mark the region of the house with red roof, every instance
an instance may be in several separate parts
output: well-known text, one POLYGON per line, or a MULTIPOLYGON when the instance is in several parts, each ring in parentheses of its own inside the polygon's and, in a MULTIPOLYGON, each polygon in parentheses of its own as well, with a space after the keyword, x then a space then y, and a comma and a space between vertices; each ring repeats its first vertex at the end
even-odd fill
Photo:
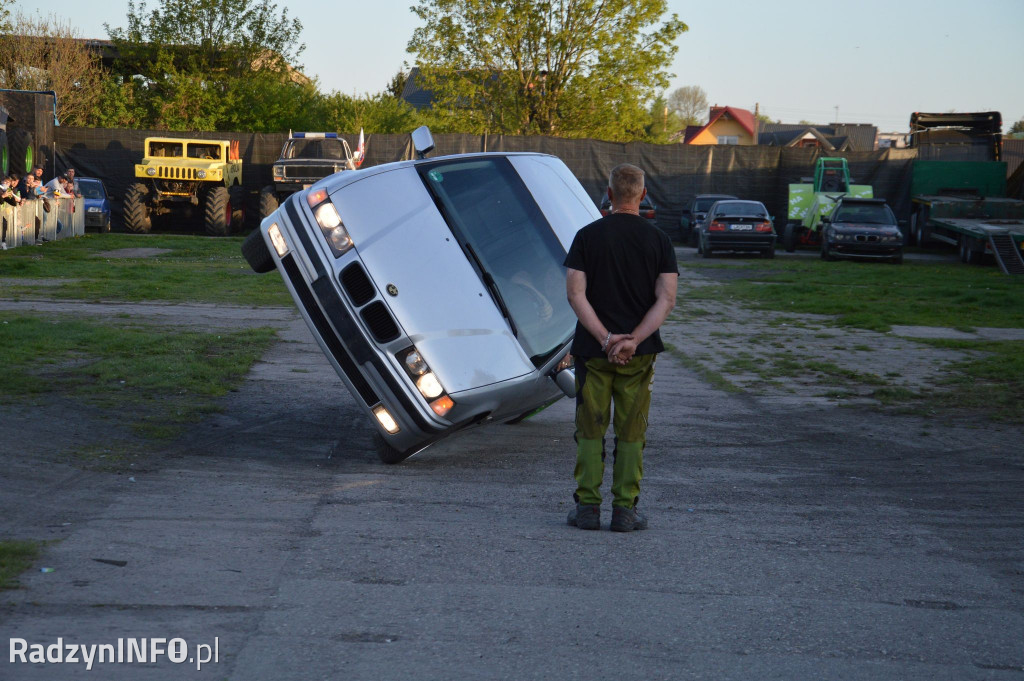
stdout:
POLYGON ((689 126, 685 129, 682 142, 686 144, 705 145, 723 144, 734 145, 753 145, 757 143, 756 118, 751 111, 739 108, 727 106, 712 106, 710 112, 708 123, 702 126, 689 126))

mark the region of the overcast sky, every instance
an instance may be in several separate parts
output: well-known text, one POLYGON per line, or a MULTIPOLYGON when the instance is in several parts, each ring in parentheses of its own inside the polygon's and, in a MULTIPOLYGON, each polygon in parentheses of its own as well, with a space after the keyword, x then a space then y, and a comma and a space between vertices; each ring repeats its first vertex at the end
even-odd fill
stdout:
MULTIPOLYGON (((821 123, 835 121, 877 124, 882 131, 906 130, 911 112, 1001 110, 1005 127, 1024 116, 1024 0, 858 0, 764 0, 721 3, 669 0, 669 7, 691 28, 678 39, 679 49, 671 69, 674 75, 670 88, 697 84, 706 90, 710 103, 753 109, 756 102, 770 118, 795 123, 803 119, 821 123)), ((292 0, 276 3, 303 22, 302 40, 307 47, 300 58, 305 74, 319 79, 322 90, 358 94, 379 92, 410 57, 404 50, 418 22, 409 9, 415 0, 292 0)), ((48 14, 74 8, 73 24, 84 38, 108 38, 103 25, 126 26, 127 0, 67 4, 66 0, 15 2, 13 8, 48 14)))

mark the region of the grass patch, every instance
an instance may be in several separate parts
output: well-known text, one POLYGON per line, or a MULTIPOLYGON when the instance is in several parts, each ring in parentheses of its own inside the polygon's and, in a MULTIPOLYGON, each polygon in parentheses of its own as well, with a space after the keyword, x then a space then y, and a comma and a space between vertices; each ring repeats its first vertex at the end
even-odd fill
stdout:
POLYGON ((8 353, 4 371, 0 373, 0 402, 51 399, 54 394, 83 400, 129 422, 139 435, 160 439, 175 437, 184 426, 217 409, 216 399, 238 385, 250 368, 275 339, 275 332, 269 328, 213 333, 174 330, 161 327, 116 326, 69 318, 55 319, 0 312, 0 348, 31 348, 31 352, 8 353))
POLYGON ((936 347, 971 352, 974 356, 953 365, 951 375, 941 382, 947 390, 931 392, 927 397, 929 403, 938 408, 952 408, 982 411, 993 419, 1020 423, 1024 421, 1024 341, 971 341, 944 339, 917 339, 922 343, 936 347))
POLYGON ((764 366, 764 361, 749 357, 736 357, 727 361, 722 367, 723 372, 729 374, 761 374, 764 366))
POLYGON ((0 252, 0 281, 5 297, 40 297, 83 300, 202 302, 242 305, 291 305, 291 299, 279 275, 255 275, 241 254, 242 237, 219 238, 171 235, 90 234, 86 236, 0 252), (170 249, 170 253, 138 258, 108 258, 99 256, 105 251, 141 247, 170 249), (2 278, 61 280, 69 281, 43 287, 24 282, 4 283, 2 278))
POLYGON ((18 588, 17 576, 29 568, 40 552, 40 544, 30 541, 16 541, 6 540, 0 542, 0 590, 18 588))
POLYGON ((921 399, 921 394, 902 386, 885 386, 874 390, 871 396, 881 404, 887 406, 892 406, 905 404, 917 401, 921 399))
POLYGON ((139 448, 132 443, 124 441, 106 441, 101 445, 91 445, 70 451, 65 454, 66 462, 78 468, 92 471, 121 473, 133 470, 134 463, 139 460, 139 448))
MULTIPOLYGON (((832 315, 840 325, 887 332, 894 324, 965 328, 987 327, 1024 328, 1024 306, 1021 302, 1019 281, 1003 274, 995 267, 969 267, 956 263, 907 262, 901 266, 882 266, 877 263, 849 261, 829 262, 808 258, 764 261, 744 279, 742 270, 735 271, 718 286, 694 287, 688 294, 692 300, 744 301, 757 308, 782 312, 832 315), (777 284, 769 286, 751 286, 752 282, 777 284)), ((680 262, 682 267, 705 268, 690 262, 680 262)), ((709 270, 705 274, 714 280, 716 271, 709 270)))
POLYGON ((867 373, 841 367, 831 362, 816 360, 807 360, 804 364, 805 369, 836 380, 855 382, 870 385, 885 385, 887 382, 882 378, 875 374, 867 373))
POLYGON ((721 374, 704 366, 696 359, 691 357, 677 348, 665 342, 666 349, 686 367, 698 374, 699 377, 714 388, 729 393, 742 393, 743 390, 729 381, 721 374))

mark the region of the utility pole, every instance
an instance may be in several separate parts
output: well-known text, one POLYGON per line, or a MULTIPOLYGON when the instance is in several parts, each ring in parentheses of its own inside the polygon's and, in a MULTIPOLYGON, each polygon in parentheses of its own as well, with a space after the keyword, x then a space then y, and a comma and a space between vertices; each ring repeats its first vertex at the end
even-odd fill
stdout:
POLYGON ((834 108, 836 113, 835 114, 835 121, 833 122, 838 123, 839 121, 839 105, 835 105, 834 108))
POLYGON ((753 127, 753 144, 758 146, 759 142, 759 130, 760 124, 759 115, 759 103, 755 102, 754 118, 753 127))

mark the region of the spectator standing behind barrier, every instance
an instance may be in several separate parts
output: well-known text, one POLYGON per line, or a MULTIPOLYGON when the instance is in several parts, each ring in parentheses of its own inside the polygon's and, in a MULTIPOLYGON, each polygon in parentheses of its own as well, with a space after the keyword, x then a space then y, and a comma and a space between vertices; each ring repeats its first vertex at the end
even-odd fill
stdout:
POLYGON ((34 177, 31 171, 21 178, 17 186, 17 190, 21 197, 28 198, 30 187, 31 178, 34 177))
POLYGON ((0 183, 0 201, 15 206, 21 205, 23 200, 17 190, 19 180, 16 173, 12 173, 0 183))
POLYGON ((568 301, 579 318, 571 351, 575 359, 577 396, 575 440, 577 444, 575 508, 569 513, 568 523, 581 529, 600 530, 600 507, 605 455, 604 440, 608 426, 611 406, 614 400, 613 500, 612 531, 646 530, 648 520, 637 508, 643 468, 642 462, 656 355, 664 349, 658 330, 675 304, 678 274, 674 250, 668 236, 639 216, 639 205, 646 193, 643 170, 624 163, 611 170, 608 191, 612 213, 582 228, 576 235, 566 257, 568 301))
POLYGON ((65 172, 64 176, 67 181, 71 185, 67 192, 74 197, 81 197, 82 195, 80 191, 78 180, 76 178, 76 170, 73 168, 68 168, 65 172))
POLYGON ((25 177, 26 183, 26 191, 21 195, 27 200, 33 200, 38 198, 41 193, 41 188, 38 180, 34 174, 30 174, 25 177))

